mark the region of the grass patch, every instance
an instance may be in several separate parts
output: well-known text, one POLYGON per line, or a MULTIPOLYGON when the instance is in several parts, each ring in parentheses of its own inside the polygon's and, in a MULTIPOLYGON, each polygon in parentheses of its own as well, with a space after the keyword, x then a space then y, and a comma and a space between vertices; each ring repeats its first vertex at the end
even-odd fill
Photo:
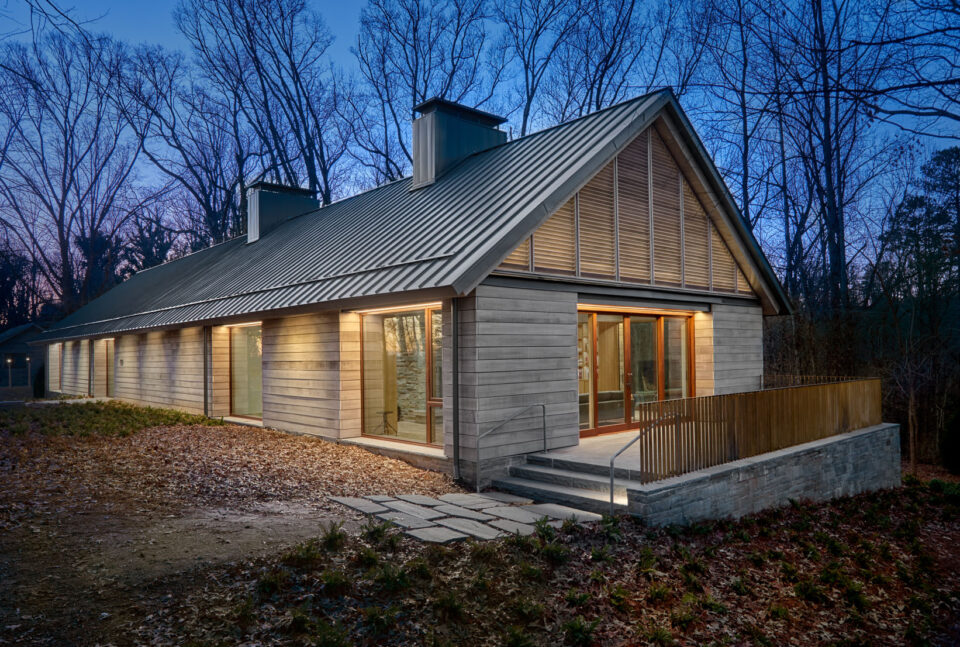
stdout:
POLYGON ((82 402, 65 404, 22 407, 0 410, 0 428, 8 429, 14 434, 36 433, 52 436, 81 436, 98 435, 116 437, 124 437, 143 429, 160 426, 185 425, 196 425, 219 426, 224 424, 222 420, 165 409, 137 406, 117 401, 102 402, 82 402))

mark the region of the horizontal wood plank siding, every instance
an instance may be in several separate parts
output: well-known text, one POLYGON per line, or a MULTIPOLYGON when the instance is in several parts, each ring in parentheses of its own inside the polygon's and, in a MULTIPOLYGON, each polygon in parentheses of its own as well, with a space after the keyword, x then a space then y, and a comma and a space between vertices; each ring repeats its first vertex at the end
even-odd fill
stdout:
POLYGON ((116 369, 108 364, 107 343, 107 339, 98 339, 93 341, 93 395, 96 397, 103 397, 107 396, 107 384, 108 372, 112 372, 116 369))
POLYGON ((142 405, 173 408, 199 414, 203 414, 203 336, 201 327, 190 327, 175 330, 120 336, 115 338, 115 378, 116 398, 142 405))
POLYGON ((533 238, 534 270, 538 272, 557 273, 572 275, 576 272, 577 249, 576 244, 576 229, 575 200, 570 200, 546 221, 536 232, 533 238))
POLYGON ((616 267, 616 227, 614 211, 614 175, 613 164, 608 164, 580 191, 579 202, 579 234, 580 270, 582 275, 595 277, 614 278, 616 267))
POLYGON ((74 395, 88 395, 90 386, 89 377, 89 341, 85 339, 63 342, 62 379, 62 393, 74 395))
POLYGON ((301 433, 337 438, 339 431, 340 409, 340 362, 339 315, 335 311, 301 316, 264 320, 261 325, 263 345, 263 425, 301 433))
MULTIPOLYGON (((499 287, 482 285, 471 295, 461 299, 460 377, 461 407, 461 455, 464 461, 477 461, 477 436, 487 431, 530 404, 547 403, 548 445, 552 448, 576 444, 578 439, 576 356, 576 293, 499 287)), ((481 458, 485 461, 543 449, 540 410, 532 409, 482 440, 481 458)), ((444 355, 451 358, 449 318, 445 318, 444 355)), ((445 371, 445 394, 452 391, 449 371, 445 371)), ((452 455, 450 434, 445 434, 447 455, 452 455)), ((444 407, 449 412, 453 399, 445 395, 444 407)), ((444 420, 447 426, 451 416, 447 415, 444 420)))
POLYGON ((709 289, 710 285, 709 256, 711 242, 709 229, 710 225, 708 217, 702 205, 688 182, 684 178, 683 183, 684 254, 684 283, 685 287, 703 290, 709 289))
POLYGON ((649 202, 648 161, 648 134, 644 133, 630 144, 626 148, 617 158, 618 210, 618 235, 620 276, 622 281, 650 283, 650 225, 649 202))
POLYGON ((55 343, 47 346, 46 372, 47 374, 47 392, 52 394, 60 392, 60 373, 61 363, 62 343, 55 343))
POLYGON ((682 260, 680 202, 680 170, 659 133, 653 131, 651 140, 652 152, 652 188, 654 247, 654 282, 659 285, 680 286, 682 281, 682 260))
POLYGON ((760 306, 737 306, 717 305, 712 308, 715 394, 722 394, 760 389, 762 385, 763 361, 762 312, 760 306))

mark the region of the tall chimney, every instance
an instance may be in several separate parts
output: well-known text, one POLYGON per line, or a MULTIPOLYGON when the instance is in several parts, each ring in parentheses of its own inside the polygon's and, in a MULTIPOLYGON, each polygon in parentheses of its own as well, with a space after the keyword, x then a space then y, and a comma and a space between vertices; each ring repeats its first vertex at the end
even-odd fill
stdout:
POLYGON ((496 128, 507 119, 439 98, 432 98, 415 107, 414 111, 421 114, 413 121, 413 190, 432 184, 448 170, 469 155, 506 143, 506 133, 496 128))
POLYGON ((287 220, 319 208, 319 202, 315 197, 315 192, 305 189, 260 181, 253 184, 247 189, 247 244, 253 243, 270 231, 287 220))

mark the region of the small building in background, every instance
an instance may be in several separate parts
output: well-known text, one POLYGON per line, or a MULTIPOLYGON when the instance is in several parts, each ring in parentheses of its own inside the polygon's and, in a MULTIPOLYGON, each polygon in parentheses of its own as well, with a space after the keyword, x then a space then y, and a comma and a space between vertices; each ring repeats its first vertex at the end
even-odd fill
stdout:
POLYGON ((43 347, 29 343, 46 329, 35 323, 26 323, 0 332, 0 400, 18 400, 44 396, 45 378, 45 352, 43 347))

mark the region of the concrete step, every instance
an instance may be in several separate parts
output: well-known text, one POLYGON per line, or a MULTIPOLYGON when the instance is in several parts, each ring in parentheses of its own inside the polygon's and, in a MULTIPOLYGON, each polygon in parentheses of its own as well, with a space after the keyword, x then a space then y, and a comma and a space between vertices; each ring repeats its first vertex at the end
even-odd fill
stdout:
MULTIPOLYGON (((493 487, 541 502, 557 503, 584 510, 601 514, 608 514, 610 510, 608 494, 586 489, 572 488, 560 485, 510 476, 494 479, 492 483, 493 487)), ((627 511, 627 500, 625 496, 615 496, 614 509, 615 513, 622 513, 627 511)))
MULTIPOLYGON (((609 477, 577 471, 561 469, 533 464, 524 464, 510 467, 510 476, 535 481, 558 485, 573 489, 585 489, 608 495, 610 487, 609 477)), ((630 482, 622 480, 615 480, 614 487, 615 496, 625 497, 627 486, 630 482)))
MULTIPOLYGON (((603 476, 609 478, 609 464, 598 464, 554 457, 548 454, 526 454, 526 464, 535 465, 573 472, 603 476)), ((614 473, 617 480, 639 482, 643 480, 649 481, 664 477, 652 475, 644 475, 615 465, 614 473)))

